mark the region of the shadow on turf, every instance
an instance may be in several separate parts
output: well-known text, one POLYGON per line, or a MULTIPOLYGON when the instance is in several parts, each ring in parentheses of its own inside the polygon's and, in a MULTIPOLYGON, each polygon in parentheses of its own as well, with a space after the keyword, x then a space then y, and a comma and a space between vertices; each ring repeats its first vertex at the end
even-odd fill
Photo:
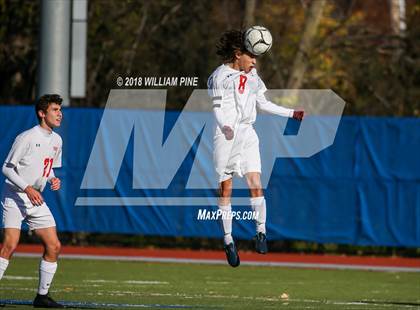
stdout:
MULTIPOLYGON (((16 306, 33 306, 33 302, 32 301, 18 300, 0 300, 0 307, 14 308, 16 306)), ((101 305, 93 306, 88 305, 90 304, 74 303, 64 303, 62 304, 66 307, 64 308, 81 309, 99 309, 101 305)))
POLYGON ((360 303, 370 304, 381 305, 387 305, 406 306, 413 306, 420 307, 420 303, 410 302, 401 302, 383 301, 375 301, 365 300, 361 300, 360 303))
MULTIPOLYGON (((220 307, 204 306, 173 305, 151 304, 128 304, 106 303, 99 303, 77 302, 59 301, 65 308, 72 309, 108 309, 131 308, 149 308, 172 309, 220 309, 220 307)), ((0 300, 0 307, 12 306, 11 308, 15 306, 32 306, 34 302, 25 300, 0 300)))

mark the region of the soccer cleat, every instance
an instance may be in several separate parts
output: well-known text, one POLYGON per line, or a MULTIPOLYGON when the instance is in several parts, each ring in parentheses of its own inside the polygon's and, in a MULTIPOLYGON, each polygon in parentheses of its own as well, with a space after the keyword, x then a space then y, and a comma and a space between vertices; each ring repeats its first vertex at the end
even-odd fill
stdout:
POLYGON ((260 232, 258 232, 255 237, 255 244, 256 252, 260 254, 265 254, 268 252, 267 245, 266 235, 264 233, 260 232))
POLYGON ((64 308, 64 306, 58 303, 48 296, 48 294, 44 295, 37 294, 33 302, 33 306, 36 308, 64 308))
POLYGON ((230 266, 235 267, 239 266, 240 264, 240 259, 236 248, 233 242, 229 244, 224 246, 225 251, 227 260, 230 266))

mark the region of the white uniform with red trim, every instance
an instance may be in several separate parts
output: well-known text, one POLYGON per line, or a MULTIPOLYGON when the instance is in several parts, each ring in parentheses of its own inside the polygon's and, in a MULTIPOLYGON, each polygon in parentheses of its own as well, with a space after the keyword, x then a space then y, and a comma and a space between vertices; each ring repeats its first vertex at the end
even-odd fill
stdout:
POLYGON ((261 172, 261 166, 258 137, 252 125, 256 119, 257 109, 270 113, 286 117, 293 117, 294 110, 281 107, 267 100, 264 94, 267 90, 264 83, 258 75, 255 68, 248 73, 236 70, 227 65, 223 64, 216 69, 208 79, 208 86, 209 94, 212 99, 217 123, 214 139, 214 160, 216 172, 219 174, 219 183, 230 178, 235 174, 241 177, 248 172, 261 172), (222 132, 223 126, 228 126, 234 130, 234 139, 228 141, 222 132))
POLYGON ((18 135, 4 163, 8 168, 13 167, 20 180, 19 184, 15 184, 10 180, 6 178, 3 190, 1 202, 3 207, 3 228, 21 228, 21 224, 23 220, 27 221, 31 230, 35 229, 55 226, 55 221, 48 207, 45 202, 39 206, 34 206, 30 201, 24 190, 29 185, 42 192, 48 179, 54 176, 53 168, 61 167, 62 141, 61 137, 55 132, 50 132, 38 125, 18 135))

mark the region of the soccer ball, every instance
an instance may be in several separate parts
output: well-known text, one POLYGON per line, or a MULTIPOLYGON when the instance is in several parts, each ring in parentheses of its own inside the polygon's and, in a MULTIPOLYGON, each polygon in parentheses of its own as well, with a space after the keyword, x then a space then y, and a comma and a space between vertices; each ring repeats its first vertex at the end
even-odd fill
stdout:
POLYGON ((272 38, 271 34, 267 28, 260 26, 253 26, 246 30, 244 37, 245 44, 245 48, 252 54, 257 56, 265 53, 271 48, 272 44, 272 38))

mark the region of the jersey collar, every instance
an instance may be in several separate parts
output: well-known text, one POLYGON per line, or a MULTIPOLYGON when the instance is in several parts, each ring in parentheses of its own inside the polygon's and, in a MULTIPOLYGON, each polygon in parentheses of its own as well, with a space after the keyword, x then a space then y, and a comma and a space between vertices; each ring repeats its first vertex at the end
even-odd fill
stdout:
POLYGON ((50 137, 52 134, 52 130, 51 132, 46 129, 43 128, 39 125, 36 126, 43 136, 48 137, 50 137))

